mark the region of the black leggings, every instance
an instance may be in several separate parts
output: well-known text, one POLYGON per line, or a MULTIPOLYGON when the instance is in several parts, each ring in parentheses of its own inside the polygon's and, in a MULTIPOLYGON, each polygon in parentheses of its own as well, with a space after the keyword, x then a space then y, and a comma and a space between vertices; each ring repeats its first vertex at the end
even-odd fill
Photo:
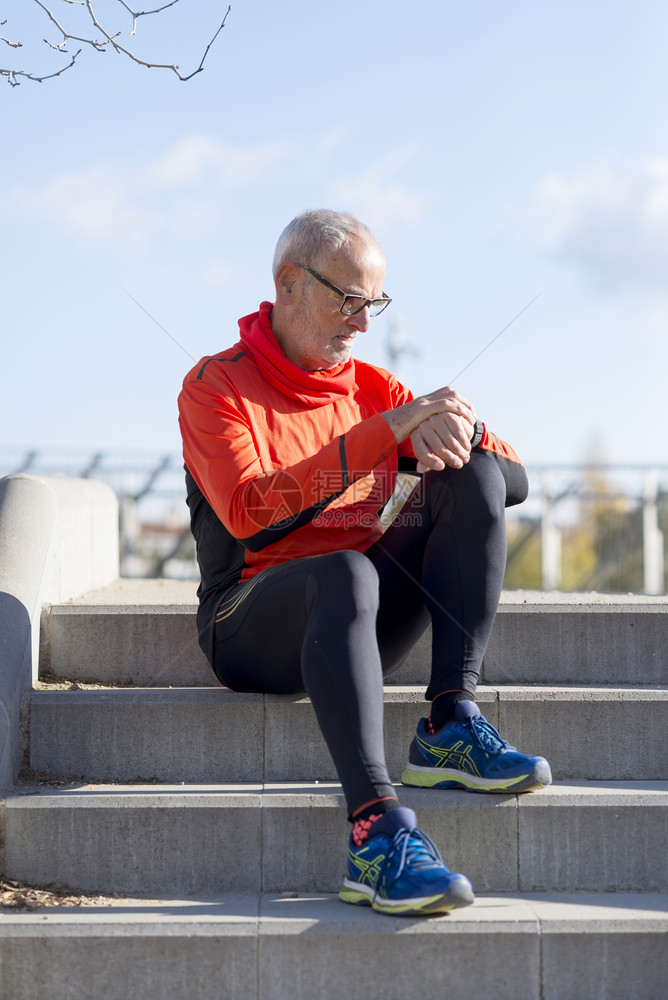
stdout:
POLYGON ((386 769, 383 738, 383 677, 395 672, 431 621, 433 638, 431 679, 425 697, 430 700, 445 690, 460 689, 474 694, 483 656, 495 616, 504 575, 506 551, 504 507, 523 500, 527 486, 523 470, 484 452, 474 452, 464 469, 425 473, 387 532, 364 554, 350 549, 290 561, 267 570, 226 594, 217 612, 214 636, 214 672, 232 690, 281 694, 308 693, 335 764, 351 815, 370 802, 395 794, 386 769))

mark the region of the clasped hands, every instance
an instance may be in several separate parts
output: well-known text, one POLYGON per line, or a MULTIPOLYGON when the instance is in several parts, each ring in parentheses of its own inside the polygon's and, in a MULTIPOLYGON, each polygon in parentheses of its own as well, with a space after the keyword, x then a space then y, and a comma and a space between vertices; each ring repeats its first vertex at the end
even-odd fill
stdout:
POLYGON ((444 387, 430 394, 423 396, 383 414, 399 443, 409 437, 418 462, 417 471, 442 470, 447 466, 459 470, 470 460, 471 444, 477 418, 472 404, 450 387, 444 387))

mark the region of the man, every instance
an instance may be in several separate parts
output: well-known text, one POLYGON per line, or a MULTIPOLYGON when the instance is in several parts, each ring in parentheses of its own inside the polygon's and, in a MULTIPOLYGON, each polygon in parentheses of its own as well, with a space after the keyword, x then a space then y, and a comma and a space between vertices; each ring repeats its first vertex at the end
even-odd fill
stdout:
POLYGON ((202 578, 198 619, 200 642, 219 680, 233 690, 285 694, 307 691, 339 775, 353 826, 341 899, 394 914, 439 912, 473 902, 469 879, 448 871, 432 841, 418 828, 414 811, 400 806, 385 765, 382 724, 384 676, 396 670, 430 622, 434 633, 428 719, 420 720, 401 781, 424 787, 462 787, 477 791, 527 791, 551 782, 547 760, 517 753, 480 714, 474 699, 481 662, 496 611, 505 568, 504 507, 526 498, 526 475, 514 451, 485 429, 468 401, 447 387, 416 399, 386 371, 351 359, 354 340, 390 302, 383 289, 386 263, 370 230, 351 216, 318 210, 296 217, 279 238, 274 259, 275 301, 239 321, 241 340, 233 347, 198 363, 187 376, 179 400, 189 506, 202 578), (378 515, 392 492, 399 466, 425 474, 399 516, 383 535, 378 515))

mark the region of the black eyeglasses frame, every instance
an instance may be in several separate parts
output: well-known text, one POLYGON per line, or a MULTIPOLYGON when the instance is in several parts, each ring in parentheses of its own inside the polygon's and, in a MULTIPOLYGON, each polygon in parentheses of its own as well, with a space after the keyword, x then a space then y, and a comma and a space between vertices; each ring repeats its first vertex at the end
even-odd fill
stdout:
POLYGON ((301 264, 295 265, 306 271, 319 282, 342 297, 342 301, 339 310, 344 315, 351 316, 357 314, 368 306, 370 310, 370 316, 373 317, 380 315, 384 310, 391 303, 392 299, 383 292, 381 298, 369 298, 351 293, 347 293, 335 285, 314 269, 307 265, 301 264), (347 299, 364 299, 363 304, 358 308, 351 312, 346 312, 344 309, 347 299), (377 311, 371 312, 374 307, 377 311))

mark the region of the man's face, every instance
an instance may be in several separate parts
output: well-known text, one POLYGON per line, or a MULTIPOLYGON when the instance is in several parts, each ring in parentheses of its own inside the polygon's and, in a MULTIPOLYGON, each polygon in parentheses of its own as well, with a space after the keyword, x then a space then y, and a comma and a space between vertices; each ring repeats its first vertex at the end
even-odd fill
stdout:
MULTIPOLYGON (((350 359, 354 341, 358 333, 367 331, 370 324, 368 307, 351 317, 340 313, 341 297, 300 268, 295 291, 298 295, 290 321, 289 330, 284 334, 282 346, 288 358, 300 367, 309 370, 329 369, 350 359)), ((381 297, 385 273, 385 263, 382 253, 374 243, 356 239, 336 253, 319 259, 312 265, 322 276, 345 292, 369 298, 381 297)))

